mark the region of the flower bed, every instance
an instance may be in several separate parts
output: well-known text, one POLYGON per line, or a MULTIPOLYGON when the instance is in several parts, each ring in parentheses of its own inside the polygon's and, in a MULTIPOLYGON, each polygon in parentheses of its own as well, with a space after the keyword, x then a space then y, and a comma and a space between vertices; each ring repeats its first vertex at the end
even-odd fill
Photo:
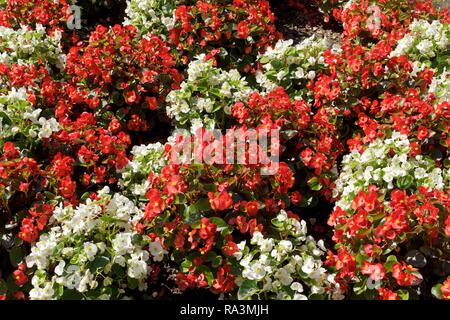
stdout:
POLYGON ((112 1, 86 2, 89 19, 77 16, 73 1, 0 0, 0 299, 174 299, 188 292, 209 292, 215 299, 450 299, 450 54, 450 19, 448 10, 434 6, 431 1, 343 1, 315 0, 305 6, 301 1, 290 0, 286 8, 321 18, 340 38, 329 39, 324 31, 298 41, 284 39, 268 0, 128 0, 125 10, 110 20, 125 17, 122 24, 91 23, 106 8, 118 8, 112 1))

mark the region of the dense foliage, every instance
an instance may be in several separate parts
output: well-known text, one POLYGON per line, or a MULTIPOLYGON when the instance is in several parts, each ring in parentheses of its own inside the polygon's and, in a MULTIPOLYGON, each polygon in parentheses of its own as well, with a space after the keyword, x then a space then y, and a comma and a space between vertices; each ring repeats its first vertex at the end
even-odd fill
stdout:
MULTIPOLYGON (((80 31, 69 27, 74 1, 0 0, 0 299, 171 299, 178 295, 205 292, 218 299, 450 299, 450 19, 448 11, 428 1, 314 0, 306 6, 301 0, 286 1, 291 11, 305 12, 313 8, 341 34, 337 41, 317 34, 298 42, 284 39, 275 24, 276 17, 268 0, 128 0, 122 24, 108 25, 83 19, 80 31), (225 163, 223 149, 234 136, 242 138, 236 147, 239 162, 225 163), (250 147, 252 136, 269 132, 270 146, 250 147)), ((113 1, 87 1, 86 7, 97 12, 115 6, 113 1)))

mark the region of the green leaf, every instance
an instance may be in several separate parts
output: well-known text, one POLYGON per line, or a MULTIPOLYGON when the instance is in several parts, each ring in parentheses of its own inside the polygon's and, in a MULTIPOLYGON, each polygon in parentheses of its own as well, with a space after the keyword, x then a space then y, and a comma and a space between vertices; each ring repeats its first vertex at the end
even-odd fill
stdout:
POLYGON ((8 288, 8 292, 14 292, 20 290, 16 283, 15 282, 12 272, 8 277, 6 281, 7 286, 8 288))
POLYGON ((0 112, 0 119, 2 119, 2 122, 7 125, 12 125, 12 121, 11 120, 7 114, 3 112, 0 112))
POLYGON ((272 224, 275 228, 280 229, 283 227, 284 223, 280 221, 276 218, 273 218, 271 221, 272 224))
POLYGON ((450 159, 445 159, 443 162, 444 167, 446 168, 450 168, 450 159))
POLYGON ((184 194, 177 194, 175 195, 174 204, 181 204, 186 203, 186 198, 184 194))
POLYGON ((133 278, 127 277, 128 283, 128 285, 131 290, 135 290, 138 286, 138 280, 133 278))
POLYGON ((239 288, 238 293, 238 300, 250 300, 254 294, 258 292, 257 284, 256 280, 250 280, 246 279, 241 285, 239 288))
POLYGON ((200 199, 196 202, 197 203, 192 204, 185 209, 184 216, 184 222, 187 223, 193 223, 193 221, 199 220, 203 215, 202 213, 210 210, 210 204, 208 199, 204 198, 200 199))
POLYGON ((205 198, 200 198, 195 204, 196 207, 198 211, 202 212, 205 211, 209 211, 211 209, 209 199, 205 198))
POLYGON ((438 284, 434 286, 433 285, 431 292, 433 295, 434 296, 438 299, 443 299, 442 291, 441 290, 442 284, 438 284))
POLYGON ((319 179, 316 177, 312 177, 308 182, 309 187, 314 191, 318 191, 322 189, 323 186, 319 183, 319 179))
POLYGON ((395 263, 397 263, 397 258, 393 255, 389 255, 384 265, 384 267, 385 267, 387 271, 391 272, 392 270, 392 268, 395 263))
POLYGON ((205 261, 210 262, 214 260, 216 258, 217 254, 213 251, 210 251, 208 252, 204 255, 205 261))
POLYGON ((7 291, 7 286, 6 282, 2 279, 0 279, 0 295, 6 295, 7 291))
POLYGON ((92 272, 90 273, 95 273, 100 269, 104 268, 109 262, 109 258, 104 256, 98 256, 90 263, 89 270, 92 272))
POLYGON ((118 264, 114 264, 111 269, 112 272, 120 278, 123 278, 125 276, 125 272, 123 268, 119 265, 118 264))
POLYGON ((205 268, 205 270, 203 272, 207 280, 209 285, 212 285, 214 280, 214 276, 212 272, 209 268, 205 268))
POLYGON ((409 300, 409 292, 407 290, 401 289, 402 290, 398 290, 397 292, 399 296, 402 300, 409 300))
POLYGON ((181 263, 181 266, 182 272, 188 272, 190 267, 192 266, 192 262, 190 260, 186 259, 181 263))
POLYGON ((325 298, 323 294, 312 294, 308 297, 309 299, 310 300, 325 300, 325 298))
POLYGON ((208 220, 211 220, 209 221, 213 223, 219 228, 224 228, 228 227, 228 225, 222 218, 216 217, 212 217, 208 220))
POLYGON ((85 192, 81 197, 80 200, 83 201, 87 200, 88 199, 90 194, 89 192, 85 192))
POLYGON ((23 244, 23 240, 16 235, 14 238, 14 245, 17 246, 21 246, 23 244))
POLYGON ((267 64, 270 60, 267 56, 263 56, 260 60, 261 64, 267 64))
POLYGON ((83 295, 77 291, 75 290, 65 289, 61 297, 59 298, 62 300, 79 300, 83 299, 83 295))
POLYGON ((222 264, 222 262, 223 258, 220 256, 216 256, 214 260, 212 261, 212 265, 215 269, 216 268, 222 264))
POLYGON ((360 284, 355 285, 353 289, 356 295, 360 295, 364 293, 367 290, 366 281, 361 281, 360 284))
POLYGON ((52 200, 56 197, 55 194, 52 193, 48 191, 45 191, 43 192, 45 196, 47 199, 52 200))
POLYGON ((25 255, 25 251, 20 247, 13 247, 9 255, 11 264, 16 268, 23 259, 25 255))
POLYGON ((362 263, 365 259, 366 258, 365 255, 359 254, 357 254, 356 259, 356 263, 357 261, 358 265, 361 265, 362 263))
POLYGON ((401 189, 408 189, 412 184, 414 180, 414 179, 412 176, 408 175, 406 176, 397 178, 396 183, 397 187, 401 189))

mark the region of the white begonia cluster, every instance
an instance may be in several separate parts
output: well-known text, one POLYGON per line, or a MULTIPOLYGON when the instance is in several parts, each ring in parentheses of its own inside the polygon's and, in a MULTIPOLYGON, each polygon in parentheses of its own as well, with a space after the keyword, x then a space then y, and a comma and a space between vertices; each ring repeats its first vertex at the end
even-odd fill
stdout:
POLYGON ((450 101, 450 72, 446 70, 440 74, 434 76, 431 84, 429 88, 429 92, 434 94, 436 98, 437 104, 441 103, 445 101, 450 101))
POLYGON ((55 118, 46 118, 41 116, 42 109, 38 108, 36 110, 28 100, 28 96, 25 88, 13 88, 5 95, 0 95, 0 136, 5 138, 12 137, 18 133, 21 133, 32 141, 37 139, 48 138, 55 132, 57 132, 61 129, 59 124, 55 118))
POLYGON ((282 210, 272 222, 275 228, 279 233, 280 239, 276 238, 265 237, 259 232, 255 231, 248 247, 244 241, 238 244, 239 251, 234 254, 239 261, 240 265, 243 269, 241 277, 237 279, 237 284, 242 287, 244 283, 250 281, 247 285, 252 287, 250 295, 241 294, 240 298, 248 299, 255 295, 266 298, 304 300, 314 295, 332 299, 343 299, 343 294, 339 285, 335 280, 335 275, 328 272, 323 266, 321 257, 326 253, 323 240, 315 241, 313 237, 307 235, 306 222, 291 218, 282 210))
POLYGON ((35 30, 28 30, 26 26, 23 26, 17 30, 1 26, 0 27, 0 63, 13 64, 11 63, 30 64, 38 62, 40 60, 55 66, 62 70, 64 67, 66 58, 62 51, 61 42, 62 33, 56 29, 51 37, 46 33, 46 29, 41 25, 37 24, 35 30))
POLYGON ((174 10, 176 9, 178 1, 172 0, 128 0, 125 12, 127 16, 124 22, 125 25, 134 25, 143 34, 152 33, 160 36, 165 40, 168 33, 175 25, 175 21, 174 10))
POLYGON ((354 198, 360 191, 365 190, 366 191, 369 185, 375 185, 383 189, 391 190, 400 185, 406 183, 408 188, 416 189, 420 186, 427 186, 434 189, 442 190, 446 190, 450 188, 450 177, 449 170, 435 167, 434 160, 425 157, 421 155, 413 157, 409 157, 410 147, 410 143, 407 136, 394 131, 389 139, 378 139, 370 144, 361 155, 356 149, 349 154, 344 156, 342 163, 342 169, 336 182, 336 186, 332 193, 334 197, 341 197, 335 204, 344 210, 349 209, 354 198), (393 150, 394 156, 389 155, 393 150))
POLYGON ((97 200, 89 199, 75 208, 71 206, 60 206, 56 208, 49 222, 49 232, 40 236, 39 241, 32 246, 31 252, 25 259, 28 268, 36 268, 32 278, 33 288, 30 292, 30 299, 54 299, 63 297, 66 290, 75 291, 83 297, 89 299, 122 298, 130 286, 130 281, 135 281, 135 286, 141 291, 147 288, 146 280, 150 270, 149 263, 151 256, 154 261, 162 261, 167 253, 159 241, 154 241, 137 233, 134 227, 143 217, 143 213, 125 196, 118 194, 111 195, 108 186, 99 191, 97 200), (96 288, 101 288, 100 293, 95 291, 96 288), (118 292, 112 293, 116 287, 118 292), (149 250, 144 249, 148 244, 149 250))
POLYGON ((333 52, 337 52, 341 50, 335 45, 333 47, 327 38, 318 38, 314 35, 293 46, 293 40, 279 40, 273 48, 269 48, 264 54, 260 55, 259 60, 263 65, 263 69, 257 72, 256 79, 261 89, 267 92, 274 90, 279 86, 283 86, 288 93, 292 94, 294 98, 305 98, 306 91, 305 86, 308 81, 315 78, 318 72, 325 67, 324 58, 324 52, 332 47, 333 52))
POLYGON ((450 75, 449 71, 450 63, 450 58, 445 59, 445 53, 448 49, 450 45, 450 27, 448 23, 441 23, 438 19, 431 22, 424 20, 414 20, 409 27, 410 32, 403 37, 398 43, 396 48, 391 52, 390 57, 394 57, 402 55, 406 55, 413 63, 413 69, 411 76, 417 76, 418 73, 426 68, 432 67, 434 72, 433 80, 429 88, 429 92, 435 94, 437 103, 441 103, 450 99, 450 75), (444 57, 444 59, 435 60, 438 57, 444 57))
POLYGON ((129 194, 138 197, 144 197, 148 189, 149 185, 148 177, 150 172, 157 173, 167 164, 167 160, 164 157, 164 145, 158 142, 153 144, 134 146, 131 152, 133 158, 124 169, 122 173, 122 178, 120 182, 121 187, 127 190, 129 194))
POLYGON ((230 114, 233 103, 237 101, 246 101, 249 95, 252 91, 248 85, 246 80, 241 76, 237 70, 226 71, 219 68, 214 67, 212 60, 205 61, 205 55, 201 54, 188 64, 188 78, 181 84, 181 88, 170 93, 167 97, 167 114, 176 121, 179 126, 187 125, 189 127, 198 128, 203 126, 208 129, 214 129, 215 124, 221 122, 223 113, 230 114))
POLYGON ((400 56, 404 54, 408 56, 411 60, 422 61, 423 58, 430 59, 434 58, 441 52, 446 50, 450 44, 450 28, 448 23, 443 24, 438 20, 433 20, 431 23, 425 20, 414 20, 409 27, 410 32, 397 42, 397 46, 394 51, 391 52, 390 57, 400 56))

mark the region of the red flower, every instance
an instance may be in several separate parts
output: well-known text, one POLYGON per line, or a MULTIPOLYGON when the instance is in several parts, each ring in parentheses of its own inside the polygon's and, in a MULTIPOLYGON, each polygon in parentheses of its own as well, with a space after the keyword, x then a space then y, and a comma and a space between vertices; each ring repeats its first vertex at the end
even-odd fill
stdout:
POLYGON ((411 142, 410 147, 410 154, 408 154, 412 157, 414 157, 421 154, 421 149, 420 145, 416 142, 414 141, 415 142, 411 142))
POLYGON ((362 207, 365 211, 370 212, 374 210, 378 201, 377 196, 377 192, 375 191, 370 191, 369 193, 363 192, 365 191, 360 191, 356 197, 354 199, 352 203, 352 209, 357 210, 357 209, 362 207))
POLYGON ((230 274, 230 267, 226 265, 227 266, 221 267, 219 267, 219 268, 216 275, 216 279, 214 279, 211 290, 214 293, 225 293, 230 292, 236 287, 235 280, 235 276, 232 274, 230 274))
POLYGON ((19 286, 21 286, 28 282, 28 278, 26 274, 22 271, 21 270, 17 270, 13 272, 13 275, 15 283, 19 286))
POLYGON ((126 92, 126 101, 128 104, 132 104, 136 102, 138 97, 137 96, 136 92, 133 90, 131 90, 126 92))
POLYGON ((4 155, 8 158, 16 158, 19 156, 19 152, 15 147, 13 143, 8 141, 9 142, 5 142, 3 147, 4 155))
POLYGON ((237 33, 238 37, 242 39, 246 39, 248 36, 250 31, 247 23, 248 22, 242 21, 238 23, 237 28, 237 33))
POLYGON ((379 263, 375 264, 369 263, 365 261, 364 261, 361 268, 361 273, 365 275, 369 275, 370 279, 374 281, 378 281, 383 280, 386 274, 386 270, 383 265, 379 263))
POLYGON ((161 198, 159 190, 155 189, 151 189, 147 192, 146 196, 149 201, 145 208, 145 219, 150 221, 152 220, 165 209, 166 206, 163 199, 161 198))
POLYGON ((213 210, 218 211, 223 211, 228 209, 232 206, 233 202, 231 196, 228 192, 224 191, 221 191, 218 196, 215 196, 213 192, 208 192, 208 195, 211 206, 213 210))
POLYGON ((401 263, 398 263, 398 262, 393 265, 392 270, 392 276, 396 279, 398 284, 401 286, 411 286, 418 285, 422 280, 421 276, 417 273, 417 269, 411 266, 406 264, 405 262, 401 263), (415 273, 417 274, 413 274, 413 272, 415 273))
POLYGON ((347 276, 353 279, 356 268, 356 262, 355 257, 352 256, 345 247, 342 247, 338 249, 338 253, 337 257, 334 257, 335 268, 341 272, 338 274, 338 278, 341 278, 347 276))
POLYGON ((429 136, 429 132, 427 128, 423 126, 420 126, 418 129, 418 131, 417 136, 419 140, 423 140, 427 138, 429 136))
POLYGON ((38 235, 38 230, 34 224, 34 220, 30 218, 23 218, 22 223, 19 234, 18 233, 19 238, 20 238, 26 242, 33 243, 37 239, 38 235))
POLYGON ((175 248, 178 250, 183 250, 183 248, 185 244, 185 238, 183 234, 179 232, 175 235, 174 244, 175 248))
POLYGON ((59 189, 63 197, 67 198, 67 199, 72 197, 74 195, 76 188, 76 184, 75 182, 71 180, 70 176, 66 176, 60 181, 59 185, 60 185, 59 189))
POLYGON ((176 283, 179 289, 182 291, 186 290, 189 286, 188 280, 186 275, 180 272, 176 275, 176 283))
POLYGON ((439 209, 430 203, 427 203, 422 205, 415 210, 414 209, 414 213, 418 219, 419 224, 424 224, 422 223, 429 224, 434 223, 436 222, 438 217, 439 209))
POLYGON ((449 238, 450 236, 450 214, 445 221, 445 233, 449 238))
POLYGON ((287 164, 283 162, 279 163, 279 168, 277 173, 275 176, 276 181, 278 185, 277 190, 277 192, 281 193, 285 193, 293 186, 295 179, 293 175, 293 173, 287 164))
POLYGON ((378 289, 379 299, 384 300, 399 300, 397 293, 386 288, 380 288, 378 289))
POLYGON ((448 277, 441 287, 441 293, 444 299, 446 300, 450 300, 450 277, 448 277))
POLYGON ((146 97, 146 101, 150 110, 156 110, 158 107, 158 102, 156 98, 154 97, 146 97))
POLYGON ((223 246, 223 250, 224 254, 231 257, 239 250, 237 245, 236 243, 232 241, 228 241, 224 247, 223 246))
POLYGON ((248 230, 249 226, 247 221, 245 217, 243 216, 237 216, 235 221, 239 231, 242 233, 246 233, 248 230))
MULTIPOLYGON (((73 172, 73 165, 75 164, 75 160, 72 158, 68 156, 64 156, 62 153, 58 152, 54 157, 52 163, 52 170, 57 178, 61 178, 66 176, 70 176, 73 172)), ((86 147, 83 145, 80 149, 78 154, 82 157, 83 157, 83 151, 85 150, 87 151, 86 147)), ((91 158, 87 157, 89 159, 82 159, 86 162, 89 162, 91 158)))
POLYGON ((312 160, 313 152, 311 149, 307 148, 301 152, 301 157, 304 163, 308 166, 312 160))
POLYGON ((207 239, 213 237, 216 231, 217 227, 215 224, 210 222, 208 218, 204 217, 201 220, 201 227, 199 232, 199 236, 203 239, 207 239))
POLYGON ((292 191, 291 198, 290 196, 291 202, 295 205, 296 205, 302 200, 302 196, 300 192, 296 191, 294 191, 293 193, 292 191))
POLYGON ((172 195, 175 194, 182 193, 187 191, 188 187, 187 185, 179 175, 173 175, 169 180, 166 185, 166 189, 168 193, 172 195))
POLYGON ((251 202, 247 202, 246 206, 247 214, 252 217, 255 217, 257 214, 259 210, 259 203, 256 201, 249 201, 251 202))

